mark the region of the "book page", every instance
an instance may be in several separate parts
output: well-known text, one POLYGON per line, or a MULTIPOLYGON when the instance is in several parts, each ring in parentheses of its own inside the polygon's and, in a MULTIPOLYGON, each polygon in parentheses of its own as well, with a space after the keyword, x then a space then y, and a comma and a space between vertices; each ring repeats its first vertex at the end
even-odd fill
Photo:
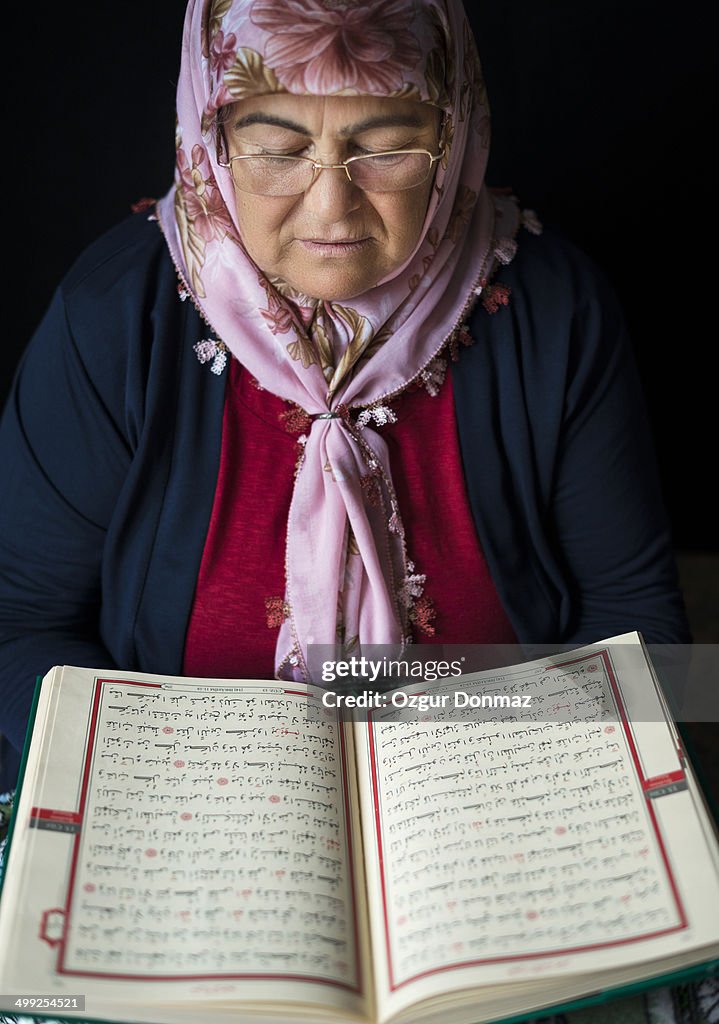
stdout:
POLYGON ((307 716, 310 688, 295 684, 210 681, 64 669, 53 688, 46 727, 39 726, 35 793, 23 792, 3 903, 0 939, 12 934, 3 973, 3 991, 46 990, 98 991, 94 979, 127 984, 128 998, 204 998, 218 991, 225 998, 315 1000, 363 1013, 370 972, 360 913, 364 890, 362 867, 352 849, 356 801, 347 769, 355 757, 333 712, 307 716))
POLYGON ((456 680, 404 687, 406 694, 448 695, 443 707, 400 711, 391 706, 371 712, 369 722, 356 725, 370 907, 381 1020, 421 998, 465 986, 610 968, 719 939, 710 908, 719 906, 719 882, 671 731, 667 727, 640 644, 631 649, 593 647, 570 655, 456 680), (531 695, 531 707, 497 713, 456 706, 455 694, 505 694, 519 701, 531 695))

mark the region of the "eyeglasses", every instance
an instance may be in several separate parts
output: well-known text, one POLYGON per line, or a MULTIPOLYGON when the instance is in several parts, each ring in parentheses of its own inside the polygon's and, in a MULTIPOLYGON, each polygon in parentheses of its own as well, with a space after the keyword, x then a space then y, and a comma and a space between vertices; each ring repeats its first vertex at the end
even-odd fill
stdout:
POLYGON ((362 190, 374 192, 394 192, 413 188, 427 180, 435 162, 444 156, 443 150, 437 156, 426 150, 410 149, 355 156, 336 164, 322 164, 308 157, 302 157, 266 154, 260 155, 235 155, 225 162, 219 161, 220 166, 230 169, 235 186, 241 191, 256 195, 277 196, 299 195, 308 189, 323 169, 344 169, 349 181, 362 190))

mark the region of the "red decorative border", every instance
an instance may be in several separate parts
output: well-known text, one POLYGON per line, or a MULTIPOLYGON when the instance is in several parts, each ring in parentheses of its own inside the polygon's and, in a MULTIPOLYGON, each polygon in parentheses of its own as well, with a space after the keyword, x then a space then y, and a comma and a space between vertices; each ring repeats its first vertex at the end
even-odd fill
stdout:
POLYGON ((659 828, 649 791, 658 786, 657 779, 663 780, 658 785, 684 780, 683 770, 648 779, 644 775, 608 651, 604 649, 569 661, 547 666, 545 670, 602 658, 637 777, 643 791, 649 817, 652 824, 680 921, 678 925, 639 936, 574 947, 566 947, 533 953, 472 959, 422 971, 400 982, 396 982, 391 949, 387 903, 387 886, 384 869, 384 857, 379 815, 380 795, 378 783, 377 754, 373 731, 374 710, 369 712, 368 733, 378 853, 378 862, 381 881, 386 953, 390 991, 394 992, 419 979, 448 971, 483 965, 547 958, 619 946, 672 934, 688 927, 688 922, 659 828))
POLYGON ((82 816, 80 813, 53 808, 48 808, 32 807, 30 814, 30 820, 35 820, 55 822, 65 824, 82 824, 82 816))
POLYGON ((680 782, 684 782, 686 778, 684 771, 682 769, 656 776, 643 780, 642 784, 645 792, 649 792, 656 789, 660 789, 680 782))

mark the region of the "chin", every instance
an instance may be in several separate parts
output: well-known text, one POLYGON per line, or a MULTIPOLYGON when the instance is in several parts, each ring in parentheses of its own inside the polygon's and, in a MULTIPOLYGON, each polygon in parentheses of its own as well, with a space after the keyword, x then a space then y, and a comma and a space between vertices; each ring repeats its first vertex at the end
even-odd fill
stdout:
POLYGON ((353 276, 339 275, 321 271, 316 274, 291 282, 293 286, 304 294, 320 300, 339 301, 349 300, 361 295, 375 286, 380 279, 380 275, 376 272, 371 275, 353 276))

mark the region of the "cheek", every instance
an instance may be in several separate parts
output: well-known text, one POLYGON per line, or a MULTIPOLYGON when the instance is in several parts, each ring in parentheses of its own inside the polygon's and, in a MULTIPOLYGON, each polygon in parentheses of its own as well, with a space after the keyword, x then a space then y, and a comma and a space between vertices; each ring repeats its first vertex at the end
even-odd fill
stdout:
POLYGON ((236 207, 237 221, 241 238, 251 257, 262 267, 262 260, 278 255, 282 244, 282 230, 287 226, 291 213, 291 204, 280 203, 276 198, 268 201, 265 197, 241 195, 237 197, 236 207))
POLYGON ((400 257, 405 258, 415 248, 424 223, 429 197, 429 191, 423 188, 420 195, 410 192, 399 193, 389 196, 382 212, 382 216, 390 245, 400 257))

